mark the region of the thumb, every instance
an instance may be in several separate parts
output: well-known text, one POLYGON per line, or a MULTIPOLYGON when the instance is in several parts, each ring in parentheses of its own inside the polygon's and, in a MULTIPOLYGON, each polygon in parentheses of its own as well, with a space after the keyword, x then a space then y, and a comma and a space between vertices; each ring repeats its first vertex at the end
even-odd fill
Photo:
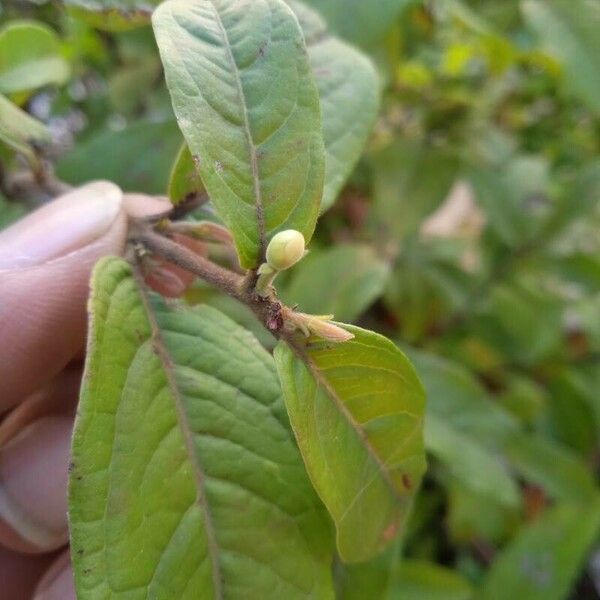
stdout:
POLYGON ((56 375, 76 354, 84 342, 86 317, 85 311, 89 275, 94 263, 104 254, 121 253, 126 237, 126 217, 122 209, 123 197, 121 190, 111 182, 97 181, 79 188, 40 208, 0 234, 0 367, 0 412, 5 411, 56 375))

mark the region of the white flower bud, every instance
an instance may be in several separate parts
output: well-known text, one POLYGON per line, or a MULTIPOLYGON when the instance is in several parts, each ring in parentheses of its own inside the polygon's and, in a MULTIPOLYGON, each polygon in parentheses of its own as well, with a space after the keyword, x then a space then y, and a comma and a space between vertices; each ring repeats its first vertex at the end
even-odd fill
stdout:
POLYGON ((299 231, 293 230, 286 230, 276 234, 271 240, 266 251, 266 260, 269 266, 278 271, 284 270, 289 268, 299 261, 305 255, 305 241, 303 236, 299 231))

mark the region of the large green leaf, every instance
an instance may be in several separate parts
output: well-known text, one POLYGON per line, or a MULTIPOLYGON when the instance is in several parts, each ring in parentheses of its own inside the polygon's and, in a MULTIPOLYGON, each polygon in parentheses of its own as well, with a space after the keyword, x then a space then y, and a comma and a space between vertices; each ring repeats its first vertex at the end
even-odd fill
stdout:
POLYGON ((297 304, 300 310, 309 313, 334 314, 336 318, 342 321, 353 321, 382 294, 389 272, 389 266, 375 254, 371 248, 365 245, 342 245, 323 251, 312 252, 293 269, 291 282, 282 292, 283 299, 290 304, 297 304))
MULTIPOLYGON (((321 209, 321 213, 332 206, 358 159, 377 115, 380 97, 378 76, 370 60, 351 46, 328 34, 320 16, 299 2, 287 1, 297 16, 305 38, 313 74, 319 93, 325 149, 325 177, 321 209)), ((173 202, 178 202, 188 193, 203 188, 189 150, 181 150, 173 169, 169 196, 173 202)))
POLYGON ((8 94, 16 92, 32 90, 39 87, 51 84, 63 84, 69 76, 69 66, 60 53, 60 42, 54 31, 46 25, 32 21, 15 21, 10 22, 0 30, 0 92, 8 94))
POLYGON ((139 120, 118 131, 105 130, 91 136, 79 144, 57 163, 57 172, 60 177, 70 183, 77 184, 96 179, 107 179, 114 182, 127 191, 142 192, 160 194, 166 191, 172 159, 181 143, 181 135, 174 121, 158 122, 139 120))
POLYGON ((213 308, 169 308, 160 297, 139 288, 128 264, 117 258, 102 259, 94 273, 90 306, 92 318, 85 375, 73 442, 70 487, 71 548, 79 600, 106 598, 202 599, 283 598, 331 598, 329 525, 308 480, 281 405, 280 390, 271 357, 250 334, 213 308))
POLYGON ((568 597, 571 586, 581 567, 590 546, 596 541, 600 531, 600 501, 597 496, 594 501, 583 506, 577 505, 565 505, 549 510, 529 527, 524 529, 516 538, 496 559, 484 584, 483 600, 504 600, 508 597, 523 600, 562 600, 568 597))
POLYGON ((24 154, 30 158, 33 158, 35 153, 34 148, 34 144, 48 142, 50 138, 50 133, 46 126, 22 110, 0 94, 0 141, 3 142, 13 149, 24 154))
POLYGON ((248 268, 256 267, 261 259, 269 239, 276 231, 292 228, 301 231, 307 241, 311 238, 318 214, 323 187, 324 153, 318 94, 310 69, 303 38, 296 18, 282 0, 204 0, 197 2, 182 0, 168 0, 157 9, 153 17, 153 23, 176 115, 189 148, 197 163, 205 187, 219 213, 233 234, 242 266, 248 268))
POLYGON ((579 0, 575 3, 571 0, 525 0, 522 5, 526 20, 538 35, 548 52, 558 58, 563 63, 563 73, 565 85, 595 111, 600 113, 600 37, 598 33, 600 26, 600 4, 595 0, 579 0))
POLYGON ((342 187, 359 158, 369 133, 373 126, 378 113, 380 90, 380 83, 374 65, 366 56, 351 46, 328 34, 324 23, 316 13, 298 2, 290 2, 303 30, 309 54, 310 62, 319 93, 326 155, 325 181, 321 206, 321 213, 333 205, 342 187))
POLYGON ((345 326, 355 337, 350 341, 332 346, 322 342, 315 342, 295 351, 282 341, 275 349, 275 360, 292 426, 312 482, 336 523, 338 551, 343 560, 353 562, 369 559, 389 544, 402 526, 425 468, 422 433, 424 398, 422 387, 409 361, 390 341, 380 335, 352 326, 345 326))

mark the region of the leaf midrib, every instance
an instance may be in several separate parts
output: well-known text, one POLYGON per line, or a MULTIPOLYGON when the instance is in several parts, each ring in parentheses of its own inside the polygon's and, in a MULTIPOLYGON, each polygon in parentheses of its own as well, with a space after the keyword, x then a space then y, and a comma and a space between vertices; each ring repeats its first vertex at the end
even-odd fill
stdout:
POLYGON ((232 71, 234 75, 236 83, 238 97, 242 107, 244 124, 243 128, 249 149, 250 155, 250 164, 254 187, 255 203, 255 207, 257 220, 259 248, 259 261, 263 259, 266 250, 264 206, 262 200, 262 191, 260 185, 258 166, 258 159, 256 149, 250 128, 249 116, 246 101, 238 67, 234 57, 228 35, 218 10, 213 0, 209 0, 210 4, 214 10, 215 18, 223 37, 227 53, 232 66, 232 71))
POLYGON ((210 556, 212 577, 214 588, 214 600, 224 600, 224 596, 220 563, 219 558, 220 550, 205 488, 206 475, 197 453, 194 440, 194 433, 189 424, 178 387, 175 379, 174 366, 163 339, 143 278, 138 269, 134 267, 133 271, 140 297, 150 325, 152 337, 151 342, 156 353, 162 365, 173 400, 179 426, 190 461, 196 482, 197 492, 196 503, 204 514, 204 522, 206 534, 208 551, 210 556))

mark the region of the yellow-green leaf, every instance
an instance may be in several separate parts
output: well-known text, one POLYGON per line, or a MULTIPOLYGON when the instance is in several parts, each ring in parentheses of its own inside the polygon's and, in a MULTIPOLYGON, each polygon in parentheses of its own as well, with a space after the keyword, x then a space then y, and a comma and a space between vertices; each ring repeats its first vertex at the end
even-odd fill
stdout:
POLYGON ((70 71, 68 64, 61 54, 60 41, 55 32, 45 24, 26 20, 14 20, 5 25, 0 31, 0 92, 7 94, 33 90, 39 87, 52 84, 62 85, 68 79, 70 71))
POLYGON ((335 345, 318 342, 312 343, 296 352, 282 341, 275 349, 275 360, 292 426, 308 471, 314 486, 336 523, 338 551, 343 560, 350 562, 367 560, 386 547, 402 527, 425 468, 422 431, 425 400, 422 387, 410 363, 397 347, 381 335, 352 326, 343 326, 355 336, 353 340, 335 345))

